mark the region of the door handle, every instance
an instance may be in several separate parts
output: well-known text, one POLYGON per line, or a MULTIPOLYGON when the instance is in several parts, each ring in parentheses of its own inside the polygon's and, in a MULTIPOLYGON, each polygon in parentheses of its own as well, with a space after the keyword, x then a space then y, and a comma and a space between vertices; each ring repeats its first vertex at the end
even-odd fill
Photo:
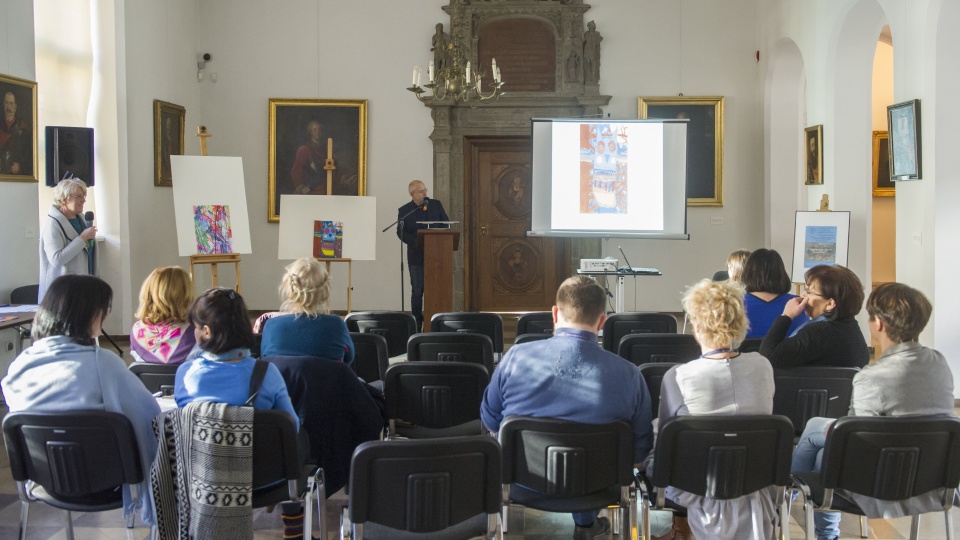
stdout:
POLYGON ((486 226, 481 226, 480 231, 481 231, 481 235, 484 236, 486 235, 486 230, 487 230, 486 226))

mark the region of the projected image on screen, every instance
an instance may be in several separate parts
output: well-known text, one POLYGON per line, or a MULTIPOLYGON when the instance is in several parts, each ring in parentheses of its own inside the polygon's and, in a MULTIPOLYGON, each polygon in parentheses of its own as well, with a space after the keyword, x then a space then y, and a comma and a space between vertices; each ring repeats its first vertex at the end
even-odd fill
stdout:
POLYGON ((601 123, 580 125, 580 214, 592 214, 627 213, 627 169, 628 151, 626 127, 618 124, 601 123))

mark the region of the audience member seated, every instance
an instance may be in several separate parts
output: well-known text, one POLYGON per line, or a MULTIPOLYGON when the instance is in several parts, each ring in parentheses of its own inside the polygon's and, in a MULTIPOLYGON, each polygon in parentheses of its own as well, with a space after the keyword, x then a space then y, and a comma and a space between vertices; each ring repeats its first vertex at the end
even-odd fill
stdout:
MULTIPOLYGON (((174 393, 177 405, 181 407, 195 401, 206 401, 238 406, 243 406, 250 396, 250 383, 256 360, 249 355, 253 338, 250 320, 243 298, 233 290, 225 288, 214 288, 208 290, 198 297, 190 309, 188 321, 195 327, 196 340, 201 352, 198 357, 183 364, 177 370, 174 393)), ((269 363, 254 405, 254 409, 277 409, 287 411, 293 417, 298 428, 300 422, 290 400, 285 382, 276 366, 269 363)))
POLYGON ((130 353, 136 361, 164 364, 180 364, 197 350, 193 327, 187 321, 189 309, 194 298, 193 284, 188 273, 182 268, 175 266, 156 268, 145 280, 140 290, 139 305, 135 314, 138 319, 134 324, 130 333, 130 353))
MULTIPOLYGON (((785 304, 796 296, 789 293, 792 284, 781 257, 777 251, 770 249, 758 249, 749 256, 744 266, 740 281, 745 287, 747 293, 744 298, 745 309, 749 322, 749 326, 746 338, 763 338, 776 318, 782 314, 785 304)), ((793 319, 788 329, 788 335, 792 335, 810 319, 804 312, 793 319)))
POLYGON ((729 255, 726 262, 728 277, 728 279, 740 283, 743 270, 746 262, 752 252, 742 249, 733 252, 729 255))
MULTIPOLYGON (((662 381, 658 425, 676 416, 725 415, 772 415, 774 388, 773 370, 769 362, 757 353, 741 353, 736 350, 746 333, 748 323, 743 306, 743 290, 736 282, 703 280, 690 288, 683 297, 683 307, 693 325, 693 332, 703 352, 700 358, 674 367, 667 371, 662 381)), ((772 487, 732 500, 717 500, 694 495, 673 487, 667 487, 666 498, 687 508, 688 524, 695 537, 717 539, 772 538, 777 513, 776 488, 772 487)), ((652 467, 652 452, 645 467, 652 467)))
POLYGON ((263 316, 261 356, 312 356, 351 363, 354 358, 354 346, 343 319, 329 313, 330 278, 322 263, 313 258, 302 258, 287 266, 279 289, 282 299, 281 312, 263 316))
MULTIPOLYGON (((481 421, 492 432, 497 432, 504 418, 511 415, 555 418, 590 424, 603 424, 621 420, 631 423, 635 438, 634 459, 638 462, 646 456, 652 445, 651 407, 649 393, 637 366, 604 349, 598 343, 597 335, 605 321, 606 294, 603 288, 590 278, 580 276, 566 279, 559 288, 553 308, 554 336, 548 339, 512 346, 497 367, 485 392, 481 408, 481 421)), ((598 518, 598 510, 573 514, 576 538, 589 538, 606 533, 609 529, 608 518, 598 518)))
MULTIPOLYGON (((920 345, 916 340, 928 322, 933 307, 922 293, 904 284, 888 283, 876 288, 867 301, 871 338, 878 343, 881 351, 876 363, 866 367, 854 377, 849 415, 856 416, 952 415, 954 406, 953 375, 943 355, 937 351, 920 345)), ((933 491, 905 501, 890 502, 850 493, 843 494, 856 502, 869 518, 893 518, 939 510, 942 506, 937 492, 933 491)), ((792 472, 819 471, 827 433, 835 419, 815 417, 809 420, 794 453, 792 472)), ((818 539, 833 539, 839 536, 840 512, 816 512, 815 517, 816 534, 818 539)))
POLYGON ((860 312, 864 299, 863 287, 858 277, 850 270, 841 266, 817 265, 806 271, 803 297, 790 299, 784 306, 782 315, 775 319, 761 344, 760 353, 769 359, 774 368, 784 368, 806 365, 852 367, 863 368, 869 361, 868 348, 855 317, 860 312), (792 321, 804 312, 811 320, 796 331, 795 335, 787 336, 792 321))
MULTIPOLYGON (((6 403, 10 411, 53 412, 61 411, 100 410, 120 413, 129 418, 135 432, 143 470, 149 470, 156 451, 156 443, 150 422, 161 412, 157 402, 118 356, 109 350, 98 348, 96 339, 111 309, 112 291, 109 285, 100 279, 89 275, 65 275, 54 280, 50 285, 36 314, 32 329, 33 344, 14 360, 1 384, 6 403)), ((142 496, 141 520, 145 523, 155 525, 152 499, 148 496, 142 496)), ((129 492, 124 491, 124 518, 132 516, 136 511, 129 492)), ((149 483, 146 478, 140 487, 140 494, 149 494, 149 483)))

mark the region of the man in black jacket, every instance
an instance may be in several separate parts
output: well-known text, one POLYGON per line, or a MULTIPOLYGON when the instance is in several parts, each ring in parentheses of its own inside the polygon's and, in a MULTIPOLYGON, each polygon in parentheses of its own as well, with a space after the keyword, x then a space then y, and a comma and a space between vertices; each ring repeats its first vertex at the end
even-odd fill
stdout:
POLYGON ((398 220, 397 235, 407 246, 407 262, 410 276, 411 290, 411 310, 416 320, 418 333, 422 327, 423 319, 424 267, 424 260, 423 253, 417 247, 417 230, 427 228, 427 225, 420 223, 426 221, 448 221, 449 219, 440 201, 427 198, 427 188, 421 180, 412 180, 408 186, 408 190, 412 200, 398 209, 398 220))

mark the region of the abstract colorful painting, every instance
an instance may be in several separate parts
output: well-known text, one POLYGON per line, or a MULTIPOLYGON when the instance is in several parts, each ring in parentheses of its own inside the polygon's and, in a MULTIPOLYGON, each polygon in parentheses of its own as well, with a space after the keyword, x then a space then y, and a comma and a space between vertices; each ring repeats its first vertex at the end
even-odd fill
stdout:
POLYGON ((314 233, 313 256, 316 258, 342 258, 343 248, 343 223, 339 221, 326 221, 318 220, 314 222, 314 233))
POLYGON ((232 232, 230 222, 229 206, 225 205, 193 205, 195 234, 196 240, 197 254, 226 254, 233 253, 232 246, 232 232))
POLYGON ((628 150, 626 125, 613 123, 598 123, 581 125, 580 150, 580 214, 627 214, 627 166, 628 150))

